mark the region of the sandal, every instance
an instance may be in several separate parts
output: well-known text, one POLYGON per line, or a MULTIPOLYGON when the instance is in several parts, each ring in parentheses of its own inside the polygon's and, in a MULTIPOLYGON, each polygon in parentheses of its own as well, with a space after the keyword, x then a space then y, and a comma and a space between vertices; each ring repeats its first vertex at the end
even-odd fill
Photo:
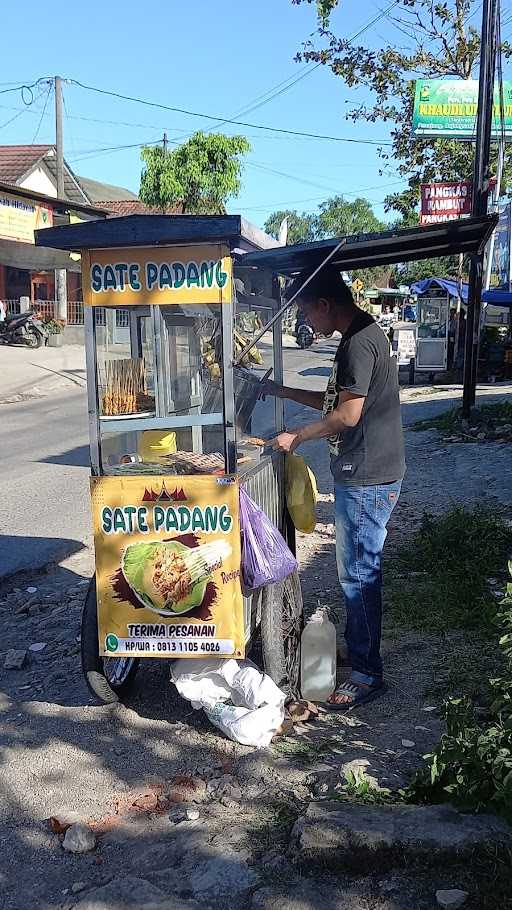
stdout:
POLYGON ((369 686, 360 683, 352 676, 341 686, 334 691, 331 697, 344 696, 350 699, 350 701, 337 703, 328 701, 323 704, 324 708, 329 711, 340 712, 348 711, 374 700, 384 694, 387 690, 387 685, 381 680, 369 686))

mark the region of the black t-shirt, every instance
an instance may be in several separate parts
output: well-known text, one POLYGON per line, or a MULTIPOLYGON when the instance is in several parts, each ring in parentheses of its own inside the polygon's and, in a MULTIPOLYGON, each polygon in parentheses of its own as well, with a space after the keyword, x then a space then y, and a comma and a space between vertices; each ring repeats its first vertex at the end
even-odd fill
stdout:
POLYGON ((324 416, 337 406, 340 391, 346 391, 365 398, 361 418, 357 425, 329 439, 332 472, 336 482, 356 486, 364 486, 391 483, 402 479, 405 472, 404 446, 400 407, 397 360, 391 356, 389 343, 384 333, 368 313, 359 311, 343 337, 336 354, 324 401, 324 416))

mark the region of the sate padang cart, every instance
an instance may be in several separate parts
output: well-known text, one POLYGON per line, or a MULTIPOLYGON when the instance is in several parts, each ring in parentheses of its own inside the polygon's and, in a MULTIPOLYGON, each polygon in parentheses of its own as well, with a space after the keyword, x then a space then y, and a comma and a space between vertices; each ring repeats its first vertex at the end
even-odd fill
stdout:
POLYGON ((83 615, 81 645, 83 670, 91 691, 104 702, 115 701, 130 688, 141 660, 152 658, 243 658, 253 646, 276 684, 293 695, 298 690, 302 600, 298 574, 243 597, 240 579, 239 489, 241 484, 294 549, 293 529, 287 515, 284 493, 284 456, 260 442, 272 440, 283 427, 283 401, 262 396, 266 377, 283 381, 281 326, 277 324, 238 366, 236 362, 246 341, 239 329, 253 333, 271 319, 280 306, 279 285, 268 270, 244 269, 243 254, 275 244, 272 239, 237 216, 175 216, 141 215, 53 228, 39 234, 37 243, 80 252, 82 265, 91 464, 91 498, 96 564, 83 615))
POLYGON ((293 299, 281 306, 280 287, 303 270, 318 271, 328 263, 342 271, 482 250, 497 220, 493 216, 275 248, 270 239, 237 216, 161 216, 149 214, 36 231, 37 244, 82 253, 92 478, 91 493, 97 571, 89 589, 82 625, 82 664, 89 687, 104 702, 116 700, 131 684, 141 658, 243 657, 254 642, 260 642, 264 667, 278 685, 293 695, 298 689, 302 602, 298 574, 243 598, 240 581, 239 488, 241 484, 293 546, 293 533, 285 504, 283 455, 254 445, 254 438, 270 439, 283 428, 283 401, 262 398, 263 382, 270 373, 276 382, 283 380, 281 318, 293 299), (252 323, 252 345, 262 342, 259 355, 239 342, 238 325, 252 323))

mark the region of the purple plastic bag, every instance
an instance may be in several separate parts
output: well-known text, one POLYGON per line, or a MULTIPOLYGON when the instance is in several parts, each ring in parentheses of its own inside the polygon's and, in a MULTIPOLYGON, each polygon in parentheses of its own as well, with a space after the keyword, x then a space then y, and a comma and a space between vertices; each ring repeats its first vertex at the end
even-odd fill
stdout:
POLYGON ((288 576, 298 568, 298 563, 278 530, 264 513, 249 496, 244 489, 240 487, 240 522, 242 538, 242 550, 241 573, 244 591, 248 593, 267 585, 279 582, 288 576))

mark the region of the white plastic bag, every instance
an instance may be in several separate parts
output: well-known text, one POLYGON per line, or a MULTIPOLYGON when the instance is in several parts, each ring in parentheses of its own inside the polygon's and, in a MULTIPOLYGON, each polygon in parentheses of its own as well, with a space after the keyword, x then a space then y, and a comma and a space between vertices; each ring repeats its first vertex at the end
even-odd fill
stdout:
POLYGON ((199 660, 186 658, 177 660, 172 667, 172 679, 179 693, 190 702, 195 709, 203 708, 209 719, 231 739, 242 744, 263 748, 267 746, 284 720, 285 695, 270 678, 249 661, 223 660, 199 660))
POLYGON ((259 748, 267 747, 284 720, 284 708, 273 705, 264 705, 253 710, 220 702, 211 709, 205 709, 206 714, 210 721, 232 740, 243 745, 259 748))

